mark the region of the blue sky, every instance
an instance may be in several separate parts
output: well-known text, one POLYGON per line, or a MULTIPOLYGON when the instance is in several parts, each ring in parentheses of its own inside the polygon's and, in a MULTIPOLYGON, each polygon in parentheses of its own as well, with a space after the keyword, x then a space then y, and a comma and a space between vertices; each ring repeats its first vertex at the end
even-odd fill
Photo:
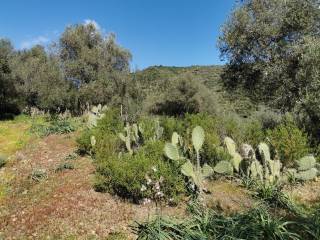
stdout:
POLYGON ((219 57, 219 52, 215 45, 219 34, 221 26, 237 2, 233 0, 93 0, 89 1, 77 0, 58 0, 52 1, 46 0, 31 0, 25 1, 11 0, 1 2, 0 29, 0 37, 5 37, 11 39, 16 48, 27 48, 37 43, 46 44, 57 39, 66 26, 70 24, 81 23, 88 20, 97 22, 104 32, 114 32, 120 44, 131 51, 133 55, 132 67, 140 69, 153 65, 181 66, 222 64, 219 57))

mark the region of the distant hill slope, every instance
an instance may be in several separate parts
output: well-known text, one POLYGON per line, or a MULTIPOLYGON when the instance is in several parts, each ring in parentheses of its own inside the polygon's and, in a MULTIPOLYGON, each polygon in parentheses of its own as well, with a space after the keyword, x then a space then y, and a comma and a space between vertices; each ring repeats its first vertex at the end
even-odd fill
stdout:
POLYGON ((190 74, 193 78, 197 79, 211 90, 213 95, 214 94, 219 98, 219 104, 222 110, 235 112, 243 116, 249 115, 251 111, 257 109, 258 106, 251 101, 241 90, 230 92, 224 87, 223 80, 220 75, 223 73, 223 66, 213 65, 215 66, 198 66, 182 67, 160 66, 153 66, 137 72, 136 75, 137 80, 139 81, 143 90, 147 94, 156 94, 163 91, 167 90, 168 81, 172 79, 180 76, 181 77, 185 74, 190 74))

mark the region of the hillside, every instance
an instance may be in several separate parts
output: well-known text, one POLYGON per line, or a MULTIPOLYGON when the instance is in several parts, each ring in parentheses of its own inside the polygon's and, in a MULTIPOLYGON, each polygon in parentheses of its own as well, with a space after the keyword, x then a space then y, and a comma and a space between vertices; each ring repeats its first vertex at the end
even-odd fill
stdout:
POLYGON ((212 94, 216 96, 222 111, 231 112, 235 112, 243 116, 247 116, 251 111, 255 110, 259 107, 251 101, 241 90, 233 91, 228 91, 225 87, 221 76, 223 72, 223 66, 217 65, 210 66, 195 66, 185 67, 163 66, 155 66, 149 67, 136 73, 136 79, 141 83, 143 91, 152 94, 157 94, 162 91, 165 91, 169 82, 176 78, 186 76, 190 76, 191 78, 196 80, 208 87, 212 94))

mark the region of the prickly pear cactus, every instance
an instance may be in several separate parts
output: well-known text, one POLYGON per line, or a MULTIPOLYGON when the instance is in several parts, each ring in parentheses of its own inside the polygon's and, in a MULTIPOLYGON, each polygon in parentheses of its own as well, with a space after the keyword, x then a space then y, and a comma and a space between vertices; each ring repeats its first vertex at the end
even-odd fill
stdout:
POLYGON ((311 168, 311 169, 303 171, 300 171, 296 174, 296 178, 299 180, 306 181, 311 180, 317 177, 318 173, 318 170, 315 168, 311 168))
POLYGON ((119 138, 125 143, 127 149, 130 154, 133 154, 132 145, 132 143, 136 143, 134 144, 138 145, 140 137, 139 134, 139 128, 137 124, 133 124, 132 126, 128 123, 127 122, 126 127, 124 127, 125 134, 121 133, 118 134, 119 138))
POLYGON ((224 142, 224 144, 228 152, 232 157, 231 162, 236 172, 239 172, 239 168, 242 160, 243 160, 242 156, 236 151, 236 143, 229 137, 225 137, 224 142))
POLYGON ((280 179, 281 175, 281 164, 280 160, 270 160, 267 162, 270 174, 271 178, 272 176, 273 181, 277 179, 280 179))
POLYGON ((202 190, 202 182, 207 178, 213 175, 214 173, 214 171, 209 165, 205 164, 199 170, 192 164, 190 160, 186 160, 188 161, 186 163, 182 165, 181 169, 181 173, 186 176, 190 178, 193 182, 199 189, 201 192, 202 190))
POLYGON ((311 155, 307 156, 306 156, 297 161, 296 162, 298 166, 298 172, 296 173, 296 177, 298 180, 305 181, 311 180, 315 178, 320 175, 320 172, 318 168, 317 169, 318 165, 316 162, 316 159, 311 155))
POLYGON ((91 136, 90 139, 91 146, 94 147, 96 144, 96 140, 95 136, 91 136))
POLYGON ((177 161, 182 159, 184 158, 180 156, 178 147, 177 146, 172 144, 173 143, 166 143, 164 149, 165 154, 169 159, 177 161))
POLYGON ((160 126, 160 124, 159 120, 156 120, 155 125, 155 131, 154 140, 158 140, 161 139, 162 136, 164 131, 164 128, 160 126))
POLYGON ((316 158, 315 160, 314 156, 310 155, 311 156, 306 156, 297 161, 296 162, 298 166, 298 170, 301 171, 308 170, 315 167, 316 163, 316 158))
POLYGON ((233 174, 233 168, 232 164, 228 161, 221 161, 219 162, 218 162, 216 166, 215 166, 213 170, 215 171, 213 172, 216 172, 220 174, 224 174, 231 175, 233 174))
POLYGON ((171 142, 173 145, 178 145, 179 143, 179 139, 180 137, 178 133, 177 132, 173 132, 171 142))
POLYGON ((259 161, 255 160, 251 163, 250 168, 250 177, 254 179, 258 179, 262 181, 263 181, 264 178, 263 173, 263 168, 259 161))
POLYGON ((224 145, 225 145, 229 154, 232 155, 235 153, 236 153, 236 143, 229 137, 225 137, 224 141, 224 145))
POLYGON ((267 144, 262 142, 262 143, 259 144, 258 147, 259 154, 263 163, 263 164, 267 163, 267 161, 271 160, 270 150, 268 145, 267 144))
POLYGON ((192 132, 192 142, 195 149, 198 154, 200 150, 201 149, 205 139, 205 134, 203 128, 199 126, 198 126, 194 128, 192 132))
POLYGON ((105 106, 101 107, 103 106, 100 104, 97 106, 93 106, 91 110, 88 112, 88 116, 87 127, 90 128, 96 127, 97 125, 98 120, 104 117, 104 113, 107 109, 107 107, 105 106))
POLYGON ((248 144, 242 144, 240 150, 241 148, 240 153, 240 155, 245 159, 256 159, 255 152, 252 146, 248 144))

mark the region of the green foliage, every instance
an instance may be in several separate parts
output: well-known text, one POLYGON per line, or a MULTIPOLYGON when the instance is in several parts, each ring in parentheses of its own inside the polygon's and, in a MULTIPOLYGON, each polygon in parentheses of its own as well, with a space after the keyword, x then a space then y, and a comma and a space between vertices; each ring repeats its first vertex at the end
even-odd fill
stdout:
POLYGON ((189 208, 191 213, 190 217, 181 221, 175 219, 159 218, 143 223, 138 223, 133 226, 133 231, 138 235, 138 239, 219 239, 248 239, 258 240, 262 239, 279 240, 299 239, 299 234, 294 233, 291 229, 294 223, 285 221, 272 215, 265 206, 262 205, 248 211, 242 213, 238 213, 228 217, 217 213, 209 209, 205 209, 201 204, 192 204, 189 208))
POLYGON ((298 169, 288 169, 289 174, 290 172, 290 177, 294 179, 295 180, 296 179, 302 181, 312 180, 313 179, 320 175, 320 170, 317 163, 316 164, 316 159, 311 155, 307 156, 306 156, 296 161, 296 163, 298 167, 298 169))
POLYGON ((78 153, 82 155, 88 154, 90 153, 92 148, 91 141, 91 137, 93 133, 92 133, 93 131, 89 129, 86 129, 82 131, 80 136, 76 139, 77 145, 78 153))
POLYGON ((10 41, 5 39, 0 39, 0 119, 8 118, 13 114, 18 114, 21 109, 19 105, 20 101, 19 95, 12 79, 12 69, 10 65, 10 60, 12 56, 13 52, 13 47, 10 41))
POLYGON ((267 134, 273 147, 276 149, 280 159, 284 166, 291 167, 293 166, 296 160, 304 156, 308 153, 309 149, 308 143, 308 139, 305 133, 301 130, 298 127, 290 117, 288 117, 278 126, 272 130, 267 130, 267 134))
POLYGON ((74 168, 74 164, 69 162, 63 162, 59 164, 55 170, 55 172, 61 172, 65 170, 73 170, 74 168))
MULTIPOLYGON (((202 194, 203 188, 203 181, 207 178, 213 175, 214 172, 212 168, 208 165, 206 163, 201 166, 200 157, 200 150, 201 150, 205 140, 205 134, 203 128, 197 125, 192 131, 192 149, 185 145, 181 137, 182 142, 178 141, 179 145, 172 143, 166 143, 164 150, 164 152, 168 158, 177 162, 180 160, 186 160, 184 164, 181 167, 181 173, 190 179, 197 188, 200 194, 202 194), (196 159, 188 158, 192 155, 192 151, 195 151, 196 159), (191 162, 193 160, 197 161, 195 165, 191 162)), ((174 133, 173 137, 174 136, 178 133, 174 133)))
POLYGON ((158 240, 173 239, 180 240, 207 239, 204 233, 201 231, 200 226, 197 222, 192 219, 190 220, 181 221, 173 219, 162 217, 158 217, 153 220, 144 223, 140 223, 136 222, 132 229, 134 233, 138 236, 137 239, 140 240, 158 240))
POLYGON ((53 134, 64 134, 73 132, 76 130, 77 126, 76 122, 71 118, 60 115, 54 116, 56 115, 51 115, 53 116, 50 116, 48 121, 43 123, 40 123, 36 121, 33 121, 30 131, 36 134, 41 137, 47 136, 53 134))
POLYGON ((320 60, 319 28, 318 24, 320 19, 319 4, 318 0, 308 0, 304 1, 296 0, 284 1, 272 0, 267 2, 263 0, 247 0, 241 2, 233 12, 224 25, 220 39, 219 46, 222 54, 228 61, 223 77, 228 88, 245 90, 252 99, 275 106, 283 111, 295 111, 299 116, 300 122, 313 137, 313 142, 318 142, 320 129, 319 120, 319 88, 319 72, 320 60))
POLYGON ((163 94, 159 96, 155 96, 151 99, 147 101, 148 105, 147 108, 151 112, 156 114, 174 116, 178 116, 182 115, 186 113, 195 113, 204 112, 213 113, 217 112, 217 101, 204 85, 195 80, 189 75, 183 75, 169 82, 169 85, 166 90, 163 94))
POLYGON ((151 197, 151 193, 147 191, 141 191, 142 185, 146 185, 146 174, 154 167, 157 169, 156 174, 164 178, 163 187, 163 192, 166 199, 177 198, 179 194, 184 193, 184 181, 176 165, 163 160, 163 143, 159 141, 151 142, 142 147, 134 155, 126 154, 119 155, 117 154, 110 155, 110 153, 104 153, 104 158, 102 158, 102 153, 100 153, 100 157, 96 159, 97 175, 95 186, 97 190, 110 192, 137 202, 143 198, 151 197))
POLYGON ((164 116, 160 118, 160 125, 163 126, 164 130, 164 139, 171 140, 171 138, 174 132, 176 132, 180 133, 185 131, 185 128, 182 120, 178 118, 164 116))
MULTIPOLYGON (((222 156, 226 154, 220 152, 218 148, 220 144, 220 137, 218 133, 218 128, 217 123, 218 119, 213 115, 211 115, 204 113, 197 114, 186 114, 184 120, 183 118, 183 123, 185 127, 191 129, 197 126, 201 126, 204 130, 206 135, 205 140, 203 145, 203 149, 200 153, 201 161, 207 163, 212 167, 219 161, 228 158, 228 156, 222 156)), ((184 136, 184 137, 188 139, 188 136, 184 136)))

